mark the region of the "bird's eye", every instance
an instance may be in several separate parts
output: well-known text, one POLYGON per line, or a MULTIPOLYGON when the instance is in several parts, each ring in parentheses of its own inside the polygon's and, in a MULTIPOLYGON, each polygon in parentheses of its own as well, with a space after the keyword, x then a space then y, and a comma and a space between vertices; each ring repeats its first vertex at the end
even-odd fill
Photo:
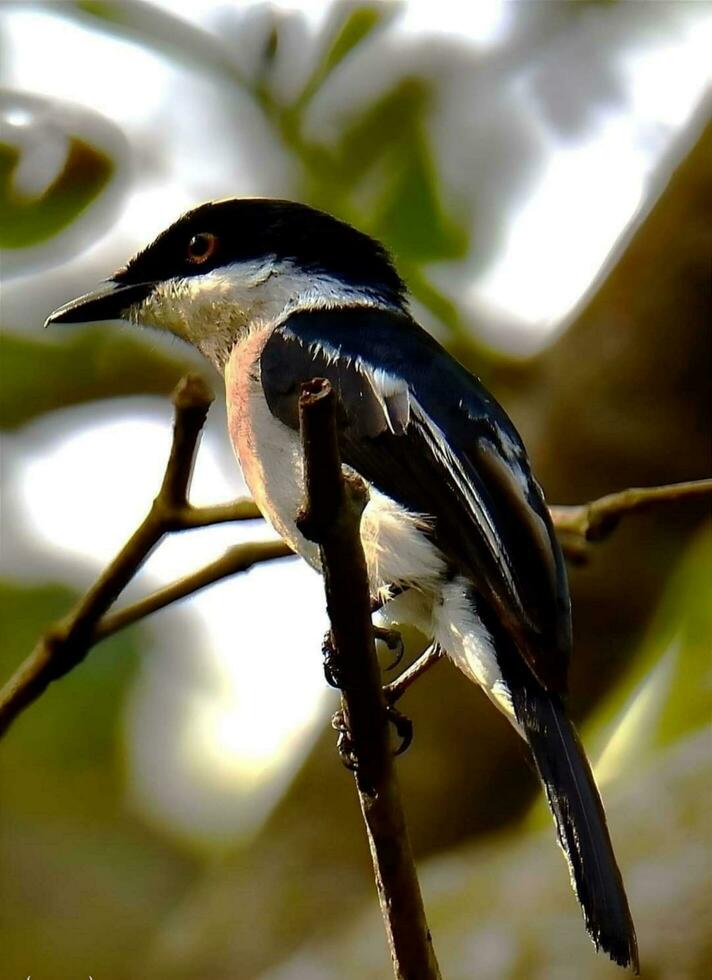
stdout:
POLYGON ((217 237, 211 233, 201 233, 192 237, 188 244, 187 255, 188 261, 194 264, 199 265, 205 263, 215 253, 218 243, 217 237))

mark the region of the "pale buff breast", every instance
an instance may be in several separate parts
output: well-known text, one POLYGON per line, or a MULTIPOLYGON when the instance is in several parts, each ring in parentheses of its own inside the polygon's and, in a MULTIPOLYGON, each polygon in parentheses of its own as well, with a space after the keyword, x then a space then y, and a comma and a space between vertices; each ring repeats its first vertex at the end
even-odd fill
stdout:
POLYGON ((319 567, 318 548, 301 535, 296 526, 296 517, 303 500, 303 462, 298 434, 276 419, 269 410, 261 385, 259 359, 270 330, 266 328, 252 332, 234 347, 225 368, 226 393, 228 408, 228 424, 232 444, 248 487, 259 508, 275 529, 299 554, 315 567, 319 567))
MULTIPOLYGON (((303 461, 299 436, 273 416, 267 405, 260 381, 259 359, 269 333, 269 328, 253 332, 235 346, 226 365, 225 374, 229 429, 232 443, 250 491, 262 512, 281 536, 315 568, 319 568, 318 549, 298 532, 295 520, 304 498, 303 461)), ((442 556, 423 532, 423 520, 371 487, 370 498, 362 518, 361 534, 373 595, 389 585, 414 585, 432 591, 444 567, 442 556)))

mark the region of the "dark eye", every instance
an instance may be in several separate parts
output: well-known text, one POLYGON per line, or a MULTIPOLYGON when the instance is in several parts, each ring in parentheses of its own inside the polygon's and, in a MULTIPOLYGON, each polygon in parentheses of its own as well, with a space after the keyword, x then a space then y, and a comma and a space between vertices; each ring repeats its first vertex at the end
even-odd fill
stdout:
POLYGON ((201 233, 194 236, 188 244, 187 255, 188 261, 194 264, 199 265, 205 263, 216 251, 218 244, 218 239, 213 233, 201 233))

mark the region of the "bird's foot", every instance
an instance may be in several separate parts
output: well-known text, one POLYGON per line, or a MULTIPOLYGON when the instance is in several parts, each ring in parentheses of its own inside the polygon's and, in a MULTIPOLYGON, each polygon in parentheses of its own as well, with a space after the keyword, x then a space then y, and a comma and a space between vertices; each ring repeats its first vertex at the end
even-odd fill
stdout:
MULTIPOLYGON (((338 657, 334 645, 331 631, 327 631, 322 642, 323 667, 326 680, 329 685, 336 688, 343 689, 343 678, 339 668, 338 657)), ((395 669, 402 660, 404 653, 404 645, 400 633, 393 629, 374 626, 373 631, 374 638, 382 641, 394 655, 393 661, 384 668, 389 671, 395 669)))
POLYGON ((400 744, 395 750, 394 755, 399 755, 405 752, 409 747, 413 739, 413 724, 411 720, 397 709, 391 703, 386 707, 388 719, 395 729, 396 733, 400 740, 400 744))
POLYGON ((334 645, 331 632, 330 630, 325 633, 322 643, 323 671, 327 682, 330 686, 340 689, 343 686, 338 664, 338 657, 334 645))
POLYGON ((337 749, 341 758, 343 765, 348 769, 355 772, 358 768, 358 761, 354 749, 352 737, 343 710, 339 710, 333 715, 331 724, 333 729, 338 732, 337 743, 337 749))
POLYGON ((374 638, 383 642, 394 655, 393 661, 384 668, 388 671, 395 669, 400 663, 404 655, 404 644, 400 632, 394 629, 374 626, 373 631, 374 638))
MULTIPOLYGON (((351 771, 358 772, 358 759, 354 748, 352 736, 342 708, 333 715, 331 723, 334 730, 338 732, 337 749, 345 767, 351 771)), ((399 755, 407 750, 413 739, 413 722, 390 704, 386 708, 388 721, 393 725, 400 742, 393 755, 399 755)))

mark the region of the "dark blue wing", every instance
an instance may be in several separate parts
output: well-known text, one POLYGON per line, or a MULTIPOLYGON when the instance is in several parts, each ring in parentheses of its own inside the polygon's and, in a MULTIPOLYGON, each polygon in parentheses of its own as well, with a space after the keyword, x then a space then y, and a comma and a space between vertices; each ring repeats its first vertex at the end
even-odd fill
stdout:
POLYGON ((328 378, 338 393, 342 412, 340 437, 343 460, 379 490, 408 509, 432 517, 431 536, 453 566, 464 572, 514 640, 524 658, 546 689, 564 692, 571 640, 569 599, 563 560, 540 489, 533 478, 521 439, 501 407, 479 382, 406 314, 361 308, 295 313, 273 332, 261 355, 261 380, 270 411, 291 428, 298 429, 297 401, 301 384, 316 376, 328 378))

